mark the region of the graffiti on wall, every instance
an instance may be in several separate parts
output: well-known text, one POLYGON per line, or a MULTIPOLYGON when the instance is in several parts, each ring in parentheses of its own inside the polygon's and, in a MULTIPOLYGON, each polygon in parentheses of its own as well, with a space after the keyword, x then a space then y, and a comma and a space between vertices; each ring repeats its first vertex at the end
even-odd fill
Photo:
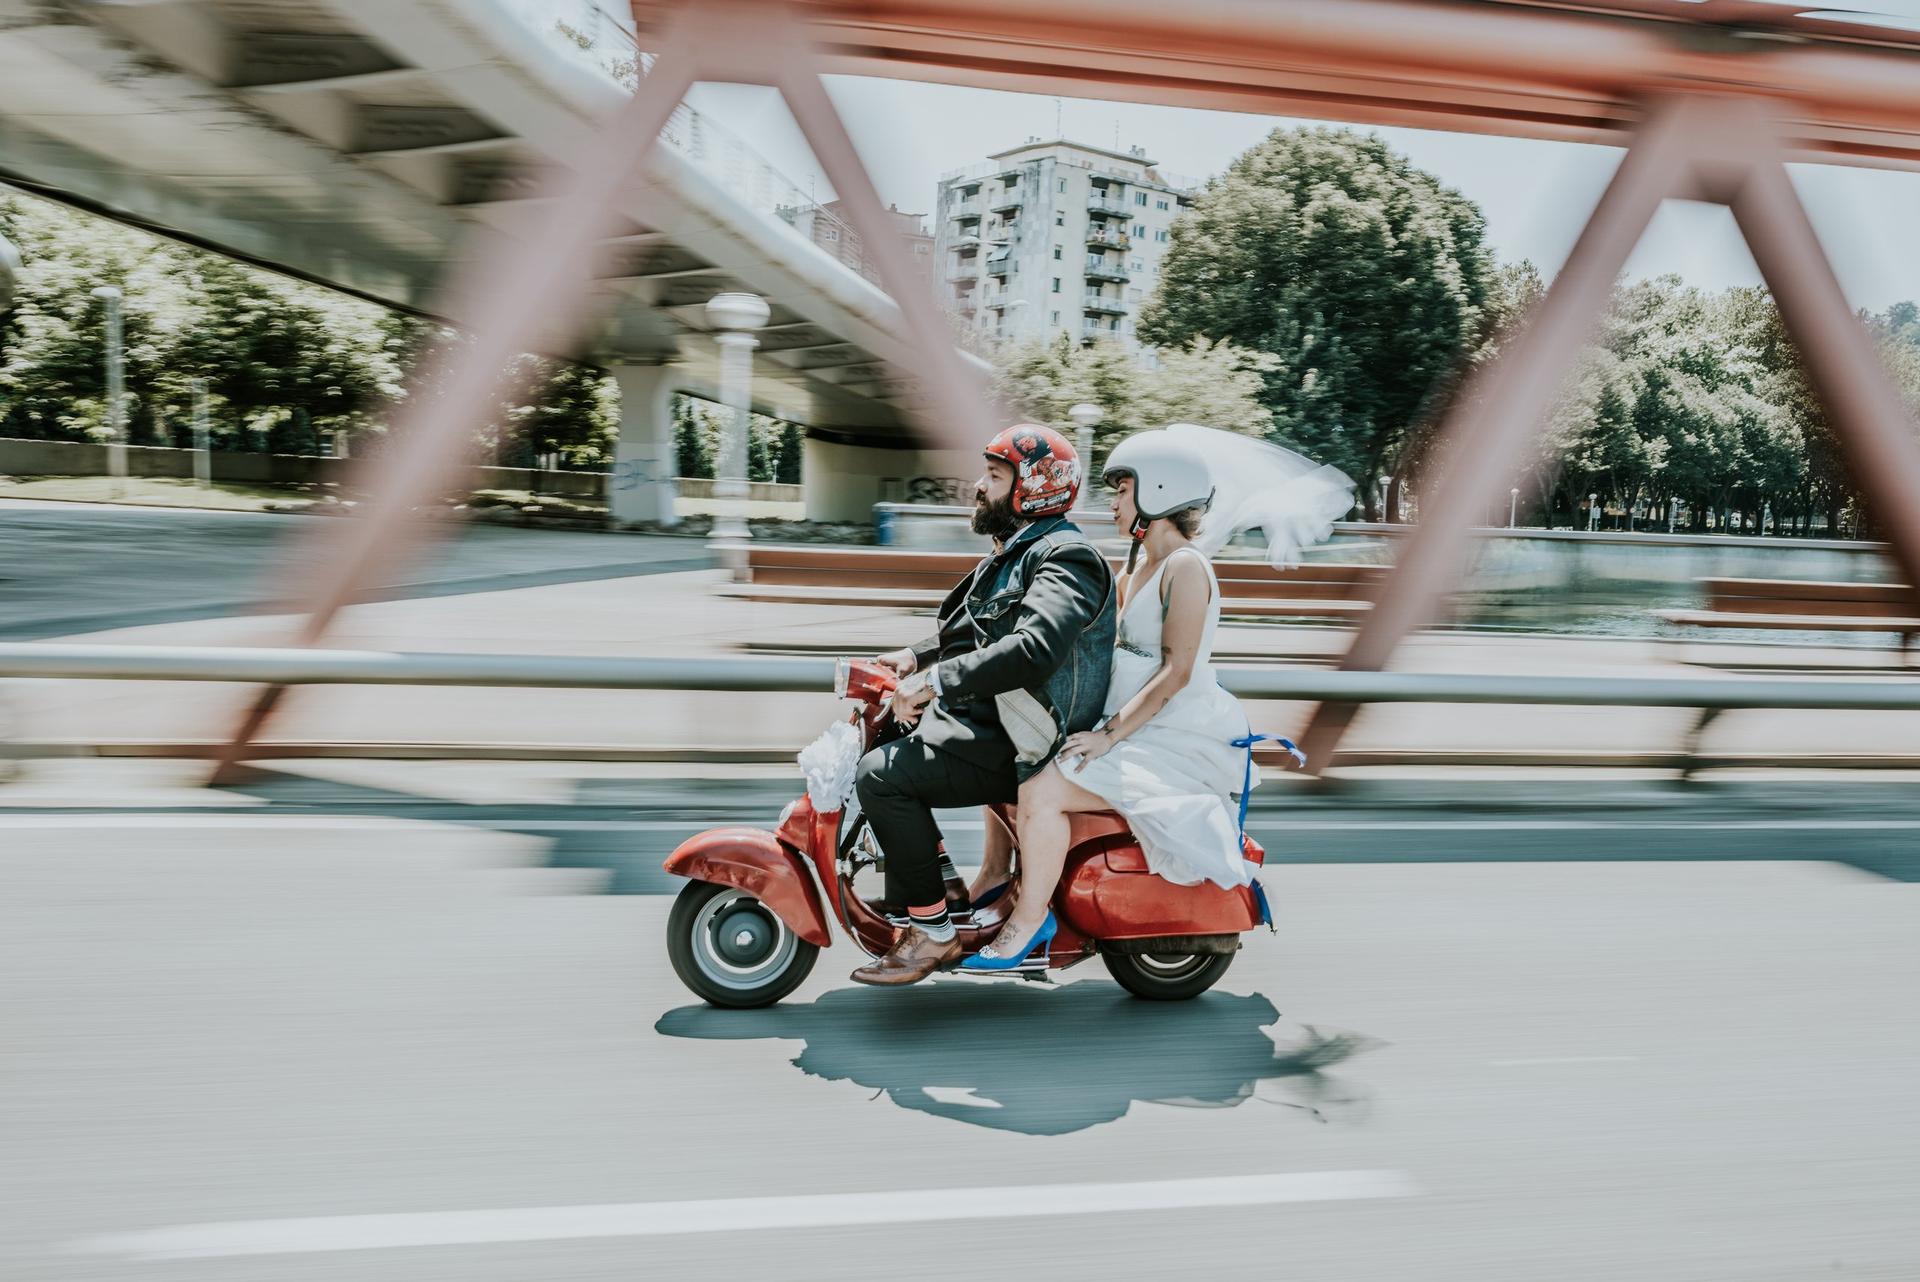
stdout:
POLYGON ((887 478, 882 481, 882 501, 943 506, 970 506, 973 501, 975 480, 946 477, 920 476, 911 478, 887 478))

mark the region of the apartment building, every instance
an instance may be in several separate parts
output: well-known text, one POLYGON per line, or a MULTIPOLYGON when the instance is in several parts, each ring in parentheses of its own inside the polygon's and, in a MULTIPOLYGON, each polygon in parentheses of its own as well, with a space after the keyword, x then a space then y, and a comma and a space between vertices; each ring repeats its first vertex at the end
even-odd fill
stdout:
POLYGON ((1114 341, 1151 363, 1152 352, 1141 345, 1134 331, 1139 309, 1156 284, 1172 221, 1191 203, 1196 182, 1162 172, 1140 147, 1121 152, 1070 142, 1033 140, 940 179, 934 217, 936 289, 943 302, 985 337, 1011 342, 1065 333, 1083 341, 1114 341))
MULTIPOLYGON (((860 273, 875 284, 879 283, 878 274, 840 200, 821 205, 815 204, 779 209, 780 216, 845 265, 860 273)), ((923 281, 933 281, 934 239, 925 232, 924 215, 903 212, 891 204, 885 213, 896 234, 908 247, 909 261, 917 278, 923 281)))

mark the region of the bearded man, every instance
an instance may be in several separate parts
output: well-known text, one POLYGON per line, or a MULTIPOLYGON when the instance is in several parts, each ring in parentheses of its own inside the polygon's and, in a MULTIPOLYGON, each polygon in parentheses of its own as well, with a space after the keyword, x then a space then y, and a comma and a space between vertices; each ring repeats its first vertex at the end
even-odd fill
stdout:
POLYGON ((876 747, 862 759, 855 781, 859 799, 885 857, 887 901, 908 919, 890 952, 851 975, 856 982, 879 985, 914 984, 962 956, 950 909, 965 906, 964 888, 953 905, 941 868, 940 833, 931 810, 1015 801, 1020 782, 1049 764, 1066 736, 1094 727, 1104 706, 1115 638, 1115 593, 1112 572, 1105 558, 1065 516, 1080 494, 1081 463, 1068 439, 1050 428, 1026 423, 1004 430, 985 447, 986 471, 977 483, 972 530, 993 538, 993 549, 942 602, 937 632, 920 644, 877 658, 904 678, 891 703, 896 722, 906 732, 876 747))

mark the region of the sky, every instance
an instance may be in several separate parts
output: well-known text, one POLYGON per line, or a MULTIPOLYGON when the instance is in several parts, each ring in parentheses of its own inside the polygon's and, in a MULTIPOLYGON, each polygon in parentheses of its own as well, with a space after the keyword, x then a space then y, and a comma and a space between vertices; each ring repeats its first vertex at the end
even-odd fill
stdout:
MULTIPOLYGON (((859 77, 828 77, 830 92, 884 200, 912 213, 931 210, 939 174, 978 162, 1037 135, 1120 149, 1139 144, 1167 170, 1202 178, 1221 172, 1234 157, 1276 128, 1311 122, 1235 113, 1078 99, 859 77)), ((1549 277, 1558 269, 1623 153, 1618 148, 1395 128, 1374 129, 1407 157, 1478 203, 1486 215, 1489 241, 1503 263, 1528 259, 1549 277)), ((1850 302, 1874 312, 1920 293, 1920 173, 1837 166, 1793 166, 1794 178, 1850 302)), ((1631 280, 1670 272, 1709 291, 1761 281, 1730 214, 1721 207, 1669 200, 1626 268, 1631 280)), ((689 102, 740 136, 801 188, 832 194, 783 102, 770 88, 702 84, 689 102)))

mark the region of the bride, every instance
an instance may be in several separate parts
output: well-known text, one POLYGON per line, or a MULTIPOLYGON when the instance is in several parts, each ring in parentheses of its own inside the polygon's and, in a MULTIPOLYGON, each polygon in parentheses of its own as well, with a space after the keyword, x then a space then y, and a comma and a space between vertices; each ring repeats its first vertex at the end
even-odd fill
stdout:
POLYGON ((1301 547, 1320 541, 1352 504, 1352 483, 1338 471, 1252 438, 1187 424, 1137 434, 1123 441, 1108 458, 1102 481, 1111 489, 1114 520, 1133 542, 1121 582, 1118 637, 1102 725, 1066 739, 1055 762, 1021 786, 1018 807, 1019 884, 1011 913, 992 942, 961 964, 969 970, 1010 969, 1050 940, 1056 927, 1048 906, 1068 850, 1071 813, 1112 809, 1125 817, 1155 874, 1180 884, 1245 885, 1254 871, 1243 858, 1233 796, 1241 787, 1248 763, 1233 741, 1250 733, 1244 710, 1217 681, 1211 662, 1221 602, 1210 558, 1235 534, 1258 526, 1266 532, 1270 563, 1284 567, 1301 547))

